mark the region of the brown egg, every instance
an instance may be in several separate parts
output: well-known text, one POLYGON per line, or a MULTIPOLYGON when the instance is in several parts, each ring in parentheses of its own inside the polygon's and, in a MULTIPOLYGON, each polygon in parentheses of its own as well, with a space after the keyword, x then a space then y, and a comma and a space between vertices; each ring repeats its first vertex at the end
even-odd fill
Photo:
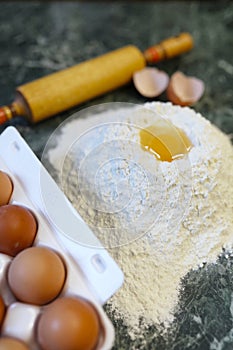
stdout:
POLYGON ((0 339, 0 350, 30 350, 30 349, 25 343, 20 340, 13 338, 7 337, 3 337, 1 338, 0 339))
POLYGON ((8 282, 10 287, 16 298, 23 302, 39 305, 46 304, 55 298, 59 294, 63 287, 65 280, 66 271, 62 259, 53 250, 43 247, 32 247, 24 250, 15 257, 10 265, 8 272, 8 282))
POLYGON ((24 249, 32 245, 37 231, 37 222, 34 216, 31 211, 24 207, 17 205, 6 205, 0 207, 0 252, 12 256, 14 256, 24 249))
POLYGON ((201 80, 194 77, 189 77, 185 75, 181 72, 177 72, 172 75, 167 90, 167 96, 170 101, 175 104, 183 106, 188 106, 192 105, 198 101, 200 99, 204 92, 204 84, 201 80))
POLYGON ((134 85, 138 92, 143 96, 151 98, 159 96, 166 89, 168 85, 169 79, 168 75, 163 71, 157 69, 155 68, 147 67, 143 69, 134 73, 133 78, 134 85))
POLYGON ((43 350, 94 350, 100 334, 100 325, 98 316, 93 306, 88 302, 80 298, 74 298, 66 297, 64 298, 59 298, 51 304, 47 306, 38 321, 37 334, 39 344, 43 350))
POLYGON ((0 328, 1 326, 4 318, 5 312, 5 307, 4 302, 1 296, 0 297, 0 328))
POLYGON ((10 178, 5 172, 1 171, 0 172, 0 206, 8 204, 10 200, 13 190, 13 184, 10 178))

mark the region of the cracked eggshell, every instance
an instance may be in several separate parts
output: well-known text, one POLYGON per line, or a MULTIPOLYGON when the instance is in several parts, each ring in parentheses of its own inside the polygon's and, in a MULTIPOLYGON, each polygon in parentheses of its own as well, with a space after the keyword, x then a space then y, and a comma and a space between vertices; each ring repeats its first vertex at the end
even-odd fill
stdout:
POLYGON ((155 68, 147 67, 143 69, 134 73, 133 78, 134 85, 138 92, 145 97, 151 98, 159 96, 163 91, 165 91, 168 85, 169 81, 169 76, 163 71, 157 69, 155 68))
POLYGON ((172 75, 167 89, 167 96, 170 101, 175 104, 183 106, 190 106, 196 103, 202 96, 204 92, 204 82, 201 80, 197 78, 193 77, 189 77, 184 74, 178 71, 172 75))

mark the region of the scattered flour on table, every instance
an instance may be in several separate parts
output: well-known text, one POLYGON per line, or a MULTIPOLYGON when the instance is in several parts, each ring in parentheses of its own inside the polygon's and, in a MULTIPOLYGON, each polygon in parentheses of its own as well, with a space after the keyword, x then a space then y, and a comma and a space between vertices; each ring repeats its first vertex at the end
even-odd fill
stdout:
MULTIPOLYGON (((183 129, 193 143, 193 147, 189 153, 188 159, 190 167, 176 167, 182 161, 176 160, 171 163, 157 161, 152 155, 139 149, 138 153, 143 152, 143 157, 150 157, 149 171, 162 173, 161 181, 155 182, 155 192, 159 191, 159 186, 163 186, 161 195, 163 200, 163 208, 157 208, 161 214, 155 225, 150 227, 145 235, 127 244, 114 248, 109 249, 110 253, 123 270, 125 277, 124 285, 109 302, 116 315, 124 319, 131 331, 132 338, 139 328, 139 320, 143 317, 143 325, 157 324, 161 323, 168 324, 172 321, 174 308, 177 304, 181 279, 189 270, 198 268, 202 262, 214 262, 224 247, 230 250, 233 244, 233 148, 228 137, 199 114, 189 108, 183 108, 166 103, 155 102, 146 104, 146 108, 159 113, 176 126, 183 129), (185 197, 187 191, 179 191, 178 197, 176 191, 181 175, 180 168, 190 180, 190 198, 185 197), (182 215, 177 222, 180 210, 182 215), (162 196, 166 193, 166 199, 162 196)), ((71 139, 76 135, 77 137, 94 125, 106 122, 116 121, 116 112, 108 111, 98 115, 91 115, 84 119, 73 119, 63 127, 57 146, 49 151, 49 161, 59 174, 60 169, 65 173, 69 171, 69 160, 62 165, 64 154, 71 139)), ((89 207, 84 203, 81 192, 78 198, 76 189, 77 181, 77 175, 66 189, 66 194, 82 216, 90 225, 101 220, 101 214, 105 227, 109 219, 109 227, 115 227, 119 236, 127 225, 129 218, 128 212, 107 214, 89 207)), ((123 121, 129 123, 138 123, 145 127, 153 123, 142 113, 137 121, 133 120, 133 113, 123 121)), ((140 211, 144 203, 139 197, 134 204, 135 212, 140 212, 139 216, 132 219, 142 219, 144 214, 140 211)), ((100 239, 106 240, 106 231, 97 225, 95 232, 100 239)), ((98 199, 90 182, 87 187, 94 191, 92 200, 95 206, 98 199)), ((113 135, 105 135, 105 141, 113 135)), ((114 136, 117 129, 112 129, 114 136)), ((132 226, 127 229, 137 229, 132 226)))

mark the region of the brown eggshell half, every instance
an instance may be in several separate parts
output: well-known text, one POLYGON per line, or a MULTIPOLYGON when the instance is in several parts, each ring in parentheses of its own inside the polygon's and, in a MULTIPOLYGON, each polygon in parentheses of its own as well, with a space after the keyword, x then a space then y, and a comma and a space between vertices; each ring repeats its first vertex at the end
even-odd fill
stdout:
POLYGON ((195 104, 202 96, 204 92, 204 82, 201 80, 197 78, 193 77, 189 77, 185 75, 181 72, 178 71, 172 75, 167 89, 167 96, 170 101, 175 104, 183 106, 189 106, 195 104))
POLYGON ((147 67, 143 69, 134 73, 133 78, 134 85, 138 92, 145 97, 151 98, 159 96, 162 92, 166 90, 167 87, 169 82, 169 78, 167 74, 163 71, 157 69, 155 68, 147 67))

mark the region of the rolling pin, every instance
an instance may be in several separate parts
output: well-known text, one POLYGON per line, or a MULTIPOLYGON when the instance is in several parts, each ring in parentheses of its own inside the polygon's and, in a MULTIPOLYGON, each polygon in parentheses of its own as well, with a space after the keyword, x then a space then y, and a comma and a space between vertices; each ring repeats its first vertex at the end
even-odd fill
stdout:
POLYGON ((163 60, 168 59, 190 50, 193 46, 193 41, 192 36, 188 33, 181 33, 179 36, 166 39, 157 45, 150 47, 143 53, 135 46, 131 45, 121 48, 95 58, 38 79, 20 86, 16 90, 15 100, 11 105, 0 107, 0 125, 17 116, 25 116, 31 123, 36 123, 73 107, 79 104, 129 83, 134 72, 143 69, 147 63, 155 63, 163 60))

